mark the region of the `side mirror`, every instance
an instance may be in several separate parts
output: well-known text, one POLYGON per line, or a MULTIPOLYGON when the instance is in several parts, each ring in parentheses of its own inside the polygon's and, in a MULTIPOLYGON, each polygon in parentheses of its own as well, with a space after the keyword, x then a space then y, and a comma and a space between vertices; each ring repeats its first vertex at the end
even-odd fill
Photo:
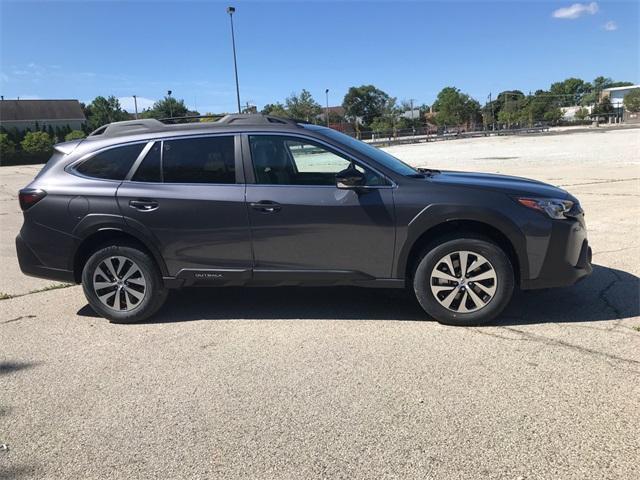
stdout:
POLYGON ((366 179, 364 173, 360 172, 352 165, 351 166, 335 175, 336 187, 340 189, 357 189, 364 186, 366 182, 366 179))

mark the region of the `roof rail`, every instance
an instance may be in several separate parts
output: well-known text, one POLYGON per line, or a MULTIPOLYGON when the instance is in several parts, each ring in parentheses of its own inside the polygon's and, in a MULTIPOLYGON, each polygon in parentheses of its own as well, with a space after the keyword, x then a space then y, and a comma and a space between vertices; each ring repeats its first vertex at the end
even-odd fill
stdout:
POLYGON ((142 132, 150 130, 156 130, 166 128, 166 125, 155 119, 142 119, 138 120, 134 120, 115 122, 105 125, 95 130, 88 135, 91 136, 98 136, 96 135, 113 136, 122 133, 131 133, 142 132))
POLYGON ((159 119, 159 121, 164 123, 171 124, 179 123, 179 121, 188 120, 200 119, 207 118, 215 119, 217 121, 226 115, 220 114, 212 114, 210 115, 195 115, 176 117, 168 117, 159 119))
MULTIPOLYGON (((200 129, 209 127, 240 124, 245 125, 255 125, 274 124, 298 126, 304 122, 291 119, 259 114, 230 114, 223 117, 214 122, 203 123, 199 122, 178 124, 180 123, 172 123, 168 124, 156 119, 144 119, 114 122, 103 126, 90 133, 89 137, 103 136, 108 137, 130 134, 152 132, 166 131, 192 128, 196 128, 200 129)), ((166 121, 196 118, 211 118, 216 116, 210 115, 203 116, 181 117, 162 119, 166 121)))
POLYGON ((229 114, 220 119, 215 123, 230 124, 248 124, 252 125, 259 124, 278 124, 297 125, 297 121, 292 119, 273 116, 260 114, 229 114))

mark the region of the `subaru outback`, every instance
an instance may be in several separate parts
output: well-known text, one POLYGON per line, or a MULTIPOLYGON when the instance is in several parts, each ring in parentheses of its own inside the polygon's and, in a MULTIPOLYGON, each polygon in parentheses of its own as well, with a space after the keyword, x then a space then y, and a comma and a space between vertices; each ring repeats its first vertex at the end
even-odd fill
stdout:
POLYGON ((410 288, 428 315, 445 324, 474 326, 497 317, 509 303, 515 288, 528 289, 568 286, 590 274, 591 262, 583 211, 578 200, 562 189, 536 181, 508 176, 414 168, 379 149, 329 128, 262 115, 229 115, 215 122, 170 124, 151 119, 109 123, 84 139, 58 144, 50 161, 18 196, 25 220, 16 241, 18 259, 24 274, 80 284, 94 311, 116 323, 138 322, 158 312, 170 289, 194 286, 324 286, 345 285, 379 288, 410 288))

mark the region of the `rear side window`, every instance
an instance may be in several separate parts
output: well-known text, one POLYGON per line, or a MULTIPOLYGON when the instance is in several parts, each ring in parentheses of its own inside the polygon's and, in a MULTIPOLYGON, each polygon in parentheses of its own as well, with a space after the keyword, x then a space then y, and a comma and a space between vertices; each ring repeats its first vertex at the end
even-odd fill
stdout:
POLYGON ((117 180, 124 180, 124 179, 142 150, 145 144, 141 143, 112 148, 98 153, 80 164, 74 169, 81 174, 90 177, 102 179, 117 180))
POLYGON ((220 136, 218 137, 204 137, 164 141, 162 156, 162 175, 164 183, 201 183, 232 184, 236 183, 235 169, 234 136, 220 136))
POLYGON ((161 171, 161 150, 162 142, 158 141, 152 147, 146 155, 132 178, 133 181, 146 182, 162 182, 161 171))

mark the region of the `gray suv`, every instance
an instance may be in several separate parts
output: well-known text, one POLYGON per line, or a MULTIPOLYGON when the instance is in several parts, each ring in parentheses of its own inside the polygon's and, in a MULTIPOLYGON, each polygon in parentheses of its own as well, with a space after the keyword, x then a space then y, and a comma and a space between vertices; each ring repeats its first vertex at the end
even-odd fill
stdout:
POLYGON ((442 323, 469 326, 489 321, 501 313, 510 300, 514 288, 531 289, 571 285, 591 272, 591 257, 582 210, 578 200, 561 189, 536 181, 506 176, 413 168, 379 149, 328 128, 262 115, 230 115, 216 122, 168 124, 155 120, 116 122, 98 129, 86 139, 58 144, 46 166, 19 195, 25 221, 15 243, 22 272, 29 275, 82 284, 90 307, 114 323, 129 323, 145 319, 161 308, 169 289, 191 286, 220 286, 347 285, 378 288, 412 288, 425 312, 442 323))

